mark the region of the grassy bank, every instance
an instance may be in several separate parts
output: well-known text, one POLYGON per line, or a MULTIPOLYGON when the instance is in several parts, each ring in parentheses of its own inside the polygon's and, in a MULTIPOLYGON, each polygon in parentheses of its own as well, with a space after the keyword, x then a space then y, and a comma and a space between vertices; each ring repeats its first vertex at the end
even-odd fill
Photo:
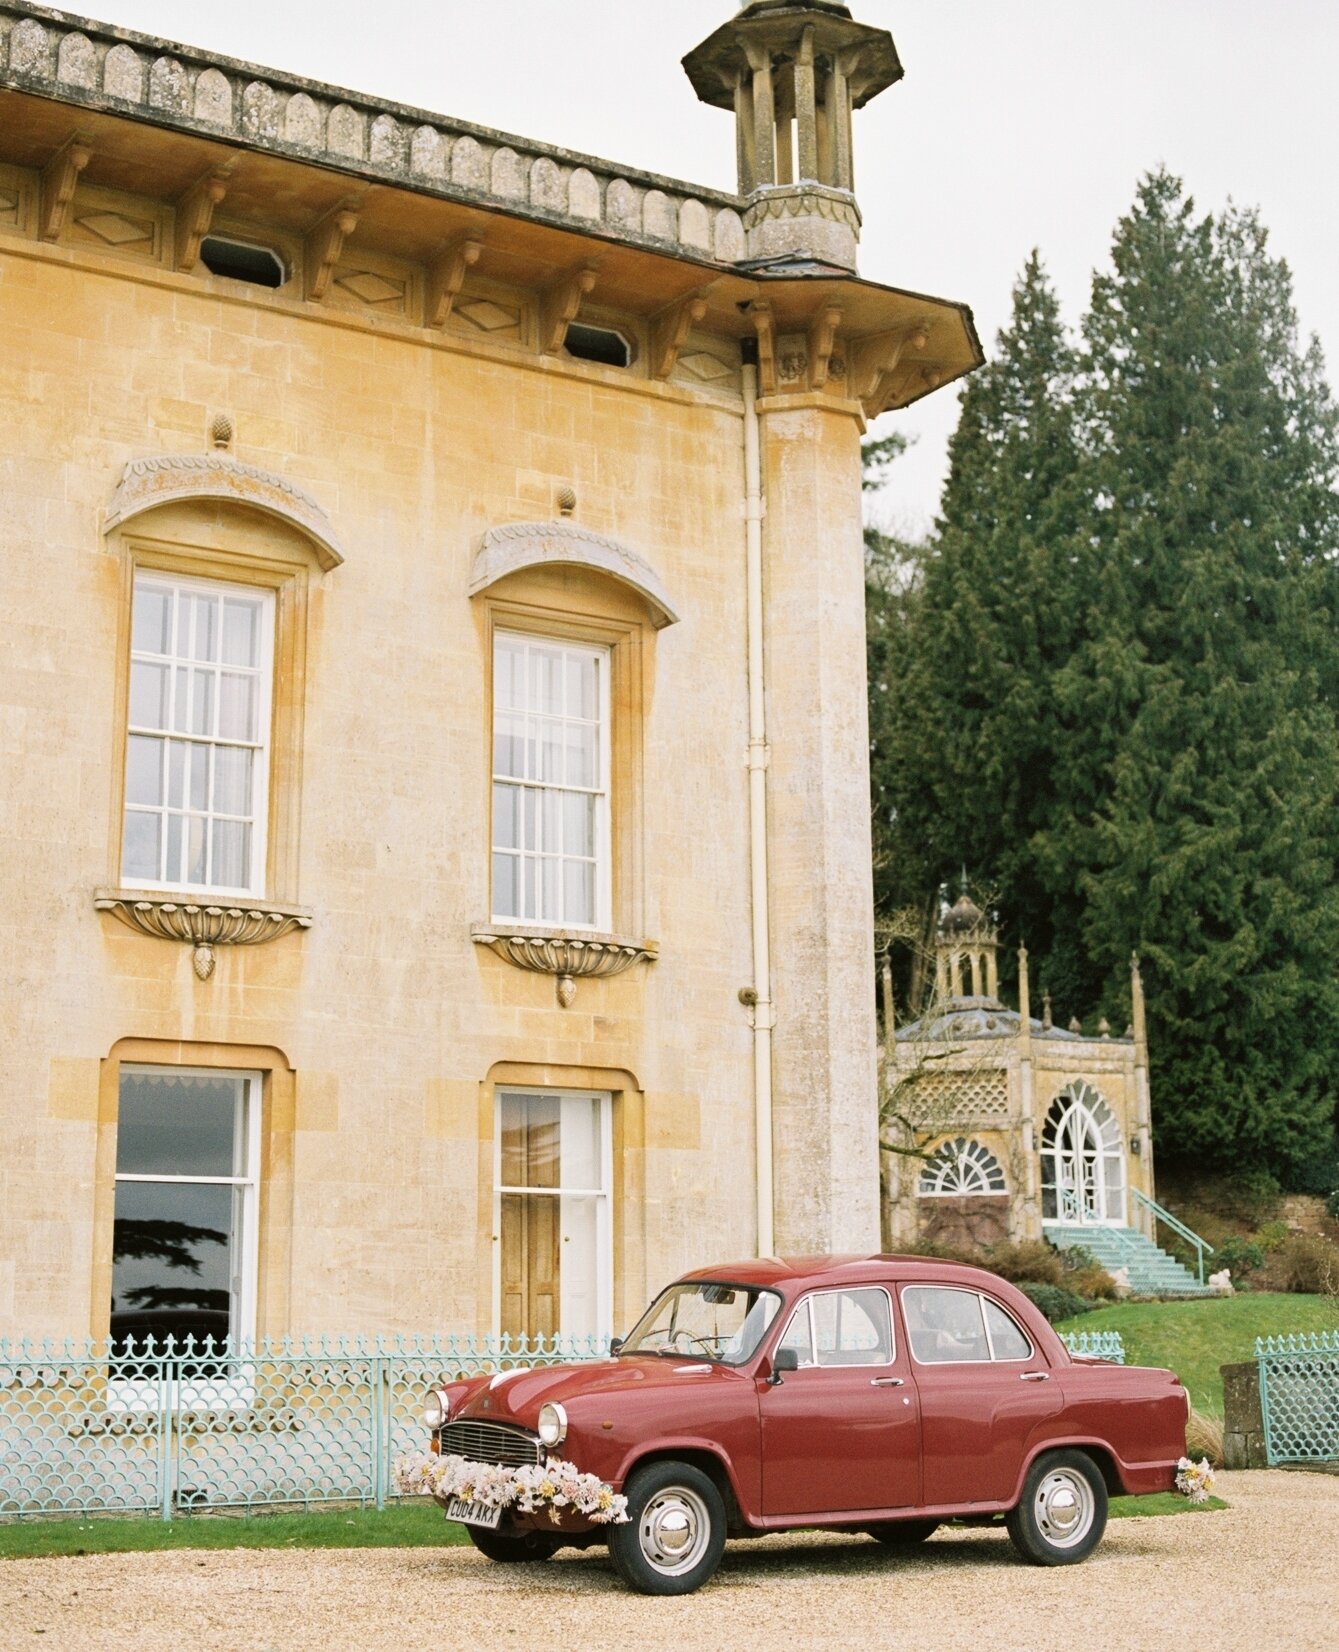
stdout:
POLYGON ((1339 1329, 1339 1311, 1327 1297, 1295 1294, 1245 1293, 1231 1297, 1160 1302, 1118 1303, 1061 1323, 1056 1329, 1068 1331, 1117 1331, 1123 1336, 1127 1363, 1168 1367, 1182 1378, 1198 1411, 1222 1418, 1223 1403, 1220 1365, 1252 1359, 1256 1337, 1339 1329))
POLYGON ((194 1515, 165 1522, 158 1519, 109 1517, 51 1520, 30 1520, 0 1524, 0 1558, 30 1558, 42 1556, 186 1549, 230 1549, 412 1547, 468 1543, 463 1526, 447 1522, 436 1505, 418 1502, 384 1509, 345 1509, 313 1513, 242 1516, 194 1515))

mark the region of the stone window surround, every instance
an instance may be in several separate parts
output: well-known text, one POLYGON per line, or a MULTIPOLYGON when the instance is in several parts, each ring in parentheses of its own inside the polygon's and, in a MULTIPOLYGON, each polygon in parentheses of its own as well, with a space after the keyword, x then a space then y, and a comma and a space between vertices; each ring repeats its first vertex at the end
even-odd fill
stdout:
POLYGON ((258 1183, 261 1190, 256 1288, 256 1330, 258 1337, 281 1334, 289 1328, 293 1189, 292 1170, 297 1104, 297 1077, 286 1055, 276 1047, 134 1038, 117 1040, 100 1064, 93 1205, 89 1335, 99 1339, 108 1336, 111 1293, 120 1067, 126 1066, 187 1067, 259 1074, 261 1119, 258 1183))
MULTIPOLYGON (((291 504, 284 480, 211 454, 131 462, 116 492, 104 526, 123 562, 112 758, 113 789, 108 850, 112 881, 94 892, 94 906, 141 934, 190 944, 195 974, 203 982, 214 974, 217 947, 258 944, 311 926, 312 913, 296 902, 309 588, 312 575, 342 559, 333 537, 291 504), (275 611, 266 869, 263 898, 200 890, 165 890, 121 886, 120 877, 130 659, 130 626, 135 574, 137 570, 257 587, 274 593, 275 611), (230 520, 226 511, 215 520, 214 505, 221 500, 265 513, 230 520), (169 485, 139 490, 145 476, 154 484, 166 476, 169 485), (256 477, 264 478, 269 492, 254 486, 256 477)), ((325 513, 301 495, 322 523, 325 513)))
POLYGON ((481 645, 488 680, 484 711, 487 814, 485 849, 491 861, 492 732, 493 722, 492 673, 496 632, 527 634, 546 639, 592 644, 608 649, 610 714, 610 858, 612 930, 606 932, 501 920, 476 923, 470 932, 474 941, 514 967, 554 976, 559 1006, 570 1007, 580 978, 609 977, 658 956, 658 944, 644 937, 643 815, 644 811, 643 744, 644 673, 652 669, 656 607, 642 592, 598 567, 572 560, 579 584, 600 595, 578 607, 563 587, 564 570, 542 557, 479 589, 481 645))

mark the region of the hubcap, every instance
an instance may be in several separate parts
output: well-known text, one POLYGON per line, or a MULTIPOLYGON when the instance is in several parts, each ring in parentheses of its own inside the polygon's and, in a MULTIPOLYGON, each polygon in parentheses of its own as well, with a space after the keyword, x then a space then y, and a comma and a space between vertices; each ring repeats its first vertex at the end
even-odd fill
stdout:
POLYGON ((1082 1542, 1091 1529, 1095 1515, 1095 1502, 1091 1487, 1082 1475, 1070 1469, 1057 1469, 1047 1474, 1038 1486, 1035 1502, 1036 1523, 1041 1534, 1053 1547, 1064 1549, 1071 1548, 1082 1542))
POLYGON ((707 1548, 710 1534, 710 1521, 706 1506, 696 1493, 686 1487, 668 1487, 652 1498, 643 1510, 639 1523, 640 1548, 648 1563, 664 1576, 677 1576, 691 1570, 701 1559, 707 1548))

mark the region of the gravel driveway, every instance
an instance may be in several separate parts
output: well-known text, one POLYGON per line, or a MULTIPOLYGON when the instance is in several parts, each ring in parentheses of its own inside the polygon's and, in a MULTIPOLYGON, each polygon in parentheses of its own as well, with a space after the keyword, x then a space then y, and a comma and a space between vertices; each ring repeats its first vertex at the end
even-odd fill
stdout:
POLYGON ((1312 1652, 1339 1647, 1339 1479, 1316 1474, 1248 1472, 1218 1477, 1230 1510, 1202 1516, 1115 1521, 1092 1559, 1077 1568, 1039 1569, 1020 1564, 1002 1531, 941 1532, 911 1558, 889 1556, 868 1538, 803 1535, 730 1545, 718 1577, 696 1596, 654 1601, 625 1593, 599 1550, 514 1569, 490 1564, 467 1548, 299 1552, 225 1551, 0 1561, 0 1649, 41 1646, 71 1652, 376 1652, 383 1648, 419 1649, 627 1647, 904 1649, 908 1652, 1046 1652, 1083 1644, 1114 1652, 1194 1645, 1221 1652, 1291 1645, 1312 1652))

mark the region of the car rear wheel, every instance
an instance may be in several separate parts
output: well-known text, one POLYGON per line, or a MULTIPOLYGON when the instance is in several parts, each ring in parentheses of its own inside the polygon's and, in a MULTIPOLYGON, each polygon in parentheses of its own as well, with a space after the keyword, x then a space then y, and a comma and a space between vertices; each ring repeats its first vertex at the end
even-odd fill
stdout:
POLYGON ((686 1463, 670 1461, 651 1464, 631 1475, 626 1487, 628 1521, 609 1528, 609 1551, 622 1580, 636 1592, 654 1595, 681 1595, 695 1591, 715 1573, 722 1557, 726 1534, 726 1514, 720 1491, 704 1472, 686 1463))
POLYGON ((1102 1475, 1090 1457, 1080 1451, 1057 1451, 1041 1456, 1028 1473, 1018 1505, 1005 1516, 1009 1535, 1020 1555, 1034 1564, 1051 1566, 1071 1564, 1084 1560, 1100 1541, 1107 1520, 1108 1496, 1102 1475))
POLYGON ((908 1520, 902 1521, 881 1522, 865 1528, 868 1534, 887 1547, 896 1549, 911 1548, 927 1540, 939 1527, 939 1522, 931 1520, 908 1520))
POLYGON ((466 1529, 472 1544, 489 1560, 501 1563, 519 1563, 545 1561, 552 1557, 561 1545, 560 1539, 540 1531, 505 1532, 467 1524, 466 1529))

